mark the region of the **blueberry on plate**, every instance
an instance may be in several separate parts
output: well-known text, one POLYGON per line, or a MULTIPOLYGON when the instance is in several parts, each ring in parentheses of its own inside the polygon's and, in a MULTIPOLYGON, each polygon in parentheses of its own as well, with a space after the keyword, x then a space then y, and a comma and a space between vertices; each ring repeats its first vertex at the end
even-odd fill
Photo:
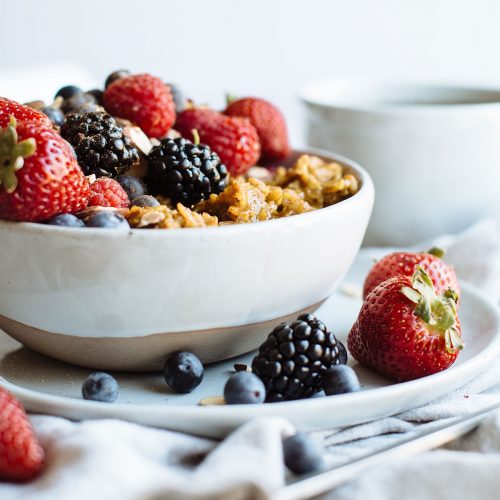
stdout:
POLYGON ((89 400, 112 403, 118 398, 119 386, 115 378, 108 374, 103 372, 94 372, 87 377, 82 386, 82 394, 84 399, 89 400))
POLYGON ((76 86, 72 85, 68 85, 59 89, 55 95, 55 98, 60 97, 64 98, 62 99, 67 99, 73 96, 83 93, 82 89, 76 86))
POLYGON ((323 376, 323 386, 324 392, 328 395, 334 395, 360 391, 360 383, 356 374, 352 368, 346 365, 334 365, 325 372, 323 376))
POLYGON ((339 363, 344 365, 347 364, 348 358, 347 350, 344 344, 337 339, 337 345, 339 349, 339 356, 338 354, 339 363))
POLYGON ((203 379, 204 373, 204 369, 203 365, 197 356, 190 352, 184 351, 179 351, 168 356, 164 366, 164 377, 166 382, 175 392, 182 393, 189 393, 199 386, 203 379))
POLYGON ((285 464, 294 474, 305 474, 319 469, 323 465, 322 449, 320 445, 312 438, 307 434, 299 432, 283 440, 283 451, 285 464))
POLYGON ((60 214, 52 218, 47 224, 66 227, 85 227, 84 222, 77 217, 68 213, 60 214))
POLYGON ((61 126, 64 122, 65 119, 64 114, 60 109, 52 106, 47 106, 41 109, 42 114, 43 113, 49 118, 54 125, 61 126))
POLYGON ((66 114, 74 112, 92 112, 96 110, 98 106, 96 99, 93 94, 85 93, 80 93, 72 96, 64 100, 61 106, 62 111, 66 114))
POLYGON ((101 228, 114 229, 127 230, 131 228, 127 220, 121 215, 113 211, 109 210, 103 210, 97 212, 93 214, 87 219, 86 224, 87 227, 101 228))
POLYGON ((238 371, 230 376, 224 387, 224 399, 227 404, 256 404, 264 402, 266 395, 265 386, 261 379, 253 373, 245 371, 238 371))
POLYGON ((146 190, 144 185, 142 181, 138 177, 123 175, 119 175, 116 180, 120 184, 127 194, 129 200, 133 200, 139 197, 146 195, 146 190))
POLYGON ((106 78, 105 83, 105 88, 106 88, 113 83, 113 82, 128 76, 130 75, 130 71, 125 69, 121 69, 113 72, 106 78))
POLYGON ((152 207, 159 206, 160 202, 154 197, 150 195, 144 195, 138 197, 134 199, 132 199, 130 206, 137 206, 142 208, 147 207, 152 207))

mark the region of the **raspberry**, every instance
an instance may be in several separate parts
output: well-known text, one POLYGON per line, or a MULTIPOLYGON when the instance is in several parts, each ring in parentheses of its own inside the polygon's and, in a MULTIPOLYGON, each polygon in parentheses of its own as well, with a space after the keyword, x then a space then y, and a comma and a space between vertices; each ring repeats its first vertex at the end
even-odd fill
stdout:
POLYGON ((0 387, 0 480, 7 480, 20 481, 32 478, 40 471, 44 460, 44 452, 37 440, 30 423, 22 406, 10 393, 0 387))
POLYGON ((101 177, 90 185, 90 191, 89 206, 113 207, 116 208, 127 208, 129 205, 129 200, 125 191, 118 182, 113 179, 101 177))
POLYGON ((148 74, 138 74, 124 77, 114 81, 105 90, 103 96, 103 102, 107 111, 114 116, 127 119, 138 125, 147 136, 160 138, 165 136, 175 121, 175 106, 170 89, 161 79, 148 74))

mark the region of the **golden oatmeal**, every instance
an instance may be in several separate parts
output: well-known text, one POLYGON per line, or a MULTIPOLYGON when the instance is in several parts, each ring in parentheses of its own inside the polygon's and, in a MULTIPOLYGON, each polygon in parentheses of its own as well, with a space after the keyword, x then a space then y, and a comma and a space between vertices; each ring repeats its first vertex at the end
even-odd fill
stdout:
POLYGON ((186 207, 179 203, 173 208, 167 199, 160 199, 162 205, 155 207, 132 207, 125 215, 131 227, 138 228, 156 228, 165 229, 189 227, 203 227, 239 223, 249 223, 285 217, 312 211, 334 204, 355 194, 359 188, 359 183, 355 176, 344 172, 343 166, 336 162, 326 162, 317 156, 301 155, 291 168, 278 167, 274 173, 266 169, 253 168, 249 175, 255 174, 261 178, 240 176, 232 178, 224 191, 217 195, 213 194, 206 200, 199 203, 192 209, 186 207))

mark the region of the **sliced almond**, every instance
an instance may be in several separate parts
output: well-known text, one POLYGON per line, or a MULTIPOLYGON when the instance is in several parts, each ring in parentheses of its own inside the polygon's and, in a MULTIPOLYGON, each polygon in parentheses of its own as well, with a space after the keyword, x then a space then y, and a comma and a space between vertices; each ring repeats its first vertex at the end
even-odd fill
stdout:
POLYGON ((211 396, 203 399, 199 402, 199 405, 202 406, 225 405, 225 401, 223 397, 221 396, 211 396))
POLYGON ((143 154, 147 156, 152 148, 152 144, 146 134, 139 127, 130 125, 123 128, 124 135, 128 137, 134 146, 143 154))
POLYGON ((139 224, 137 227, 146 227, 148 226, 157 224, 163 221, 166 217, 165 213, 157 211, 150 211, 152 212, 148 212, 143 215, 139 224))

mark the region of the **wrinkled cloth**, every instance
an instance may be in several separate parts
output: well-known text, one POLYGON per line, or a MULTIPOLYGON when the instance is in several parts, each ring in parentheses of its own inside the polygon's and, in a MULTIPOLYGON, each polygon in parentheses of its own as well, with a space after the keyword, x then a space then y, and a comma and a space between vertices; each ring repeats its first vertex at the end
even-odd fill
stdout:
MULTIPOLYGON (((47 453, 47 467, 39 479, 24 485, 0 484, 0 499, 42 500, 55 498, 119 500, 153 499, 266 499, 285 484, 288 474, 283 465, 281 438, 294 432, 292 426, 282 418, 264 418, 255 420, 241 427, 221 442, 114 420, 75 422, 55 417, 31 415, 33 425, 47 453)), ((367 470, 358 478, 324 495, 330 500, 399 500, 405 498, 416 500, 440 500, 464 498, 498 499, 500 487, 500 412, 481 424, 475 431, 441 449, 367 470)), ((386 418, 352 427, 311 433, 324 444, 326 465, 333 466, 344 463, 451 419, 478 411, 500 400, 500 358, 465 386, 432 403, 386 418)), ((500 226, 495 220, 486 220, 455 237, 447 236, 430 243, 447 247, 446 261, 454 265, 459 276, 479 288, 497 302, 500 298, 500 226)), ((384 255, 389 249, 364 249, 372 255, 384 255)))

